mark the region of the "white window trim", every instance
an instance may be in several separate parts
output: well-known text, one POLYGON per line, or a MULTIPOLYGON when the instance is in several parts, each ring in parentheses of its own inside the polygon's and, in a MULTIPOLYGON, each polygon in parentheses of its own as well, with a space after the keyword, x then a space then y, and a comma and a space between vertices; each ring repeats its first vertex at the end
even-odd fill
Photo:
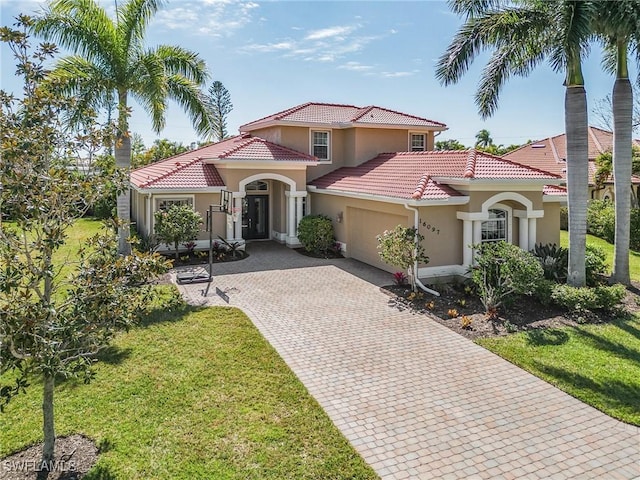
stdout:
POLYGON ((411 130, 408 134, 408 150, 409 152, 414 151, 413 149, 412 142, 412 136, 417 135, 422 136, 424 139, 424 146, 423 150, 415 150, 417 151, 427 151, 427 140, 428 140, 426 132, 411 132, 411 130))
POLYGON ((195 195, 183 194, 184 195, 176 194, 168 194, 164 195, 154 195, 152 201, 153 201, 152 206, 153 206, 151 214, 150 223, 151 226, 150 231, 155 235, 155 212, 159 210, 158 205, 160 201, 167 200, 190 200, 192 208, 193 208, 195 212, 195 195))
POLYGON ((332 158, 332 130, 310 129, 309 142, 309 147, 310 155, 314 156, 314 133, 327 133, 327 159, 318 158, 319 161, 324 162, 330 162, 332 158))
MULTIPOLYGON (((513 243, 513 209, 505 204, 497 203, 490 206, 487 210, 487 215, 489 212, 489 210, 501 210, 505 211, 507 215, 505 221, 505 225, 507 233, 507 237, 506 241, 509 243, 513 243)), ((486 240, 481 243, 487 243, 491 241, 486 240)), ((488 219, 484 221, 490 221, 488 219)))

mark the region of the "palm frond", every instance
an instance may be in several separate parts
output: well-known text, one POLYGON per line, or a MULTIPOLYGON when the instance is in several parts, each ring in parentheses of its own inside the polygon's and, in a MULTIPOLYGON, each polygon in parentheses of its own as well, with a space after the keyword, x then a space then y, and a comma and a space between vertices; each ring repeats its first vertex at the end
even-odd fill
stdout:
POLYGON ((116 12, 118 22, 117 27, 117 33, 122 45, 123 50, 129 52, 133 48, 140 46, 144 36, 147 26, 155 14, 164 4, 164 0, 130 0, 118 8, 116 12))
POLYGON ((147 53, 142 55, 133 61, 133 65, 129 72, 129 77, 135 79, 131 84, 131 92, 134 97, 143 107, 151 117, 153 127, 156 132, 160 132, 164 128, 165 122, 164 116, 166 109, 166 101, 169 91, 167 85, 167 76, 163 61, 159 56, 147 53))
POLYGON ((206 102, 203 94, 196 84, 179 75, 170 75, 167 84, 170 98, 180 105, 190 118, 196 132, 200 135, 205 135, 209 133, 214 125, 209 111, 206 107, 206 102))
POLYGON ((93 0, 54 0, 49 5, 42 16, 37 19, 33 28, 34 33, 42 36, 47 40, 52 40, 59 45, 87 58, 101 62, 108 62, 115 66, 117 59, 117 41, 115 29, 111 20, 103 9, 93 0))
POLYGON ((162 61, 168 75, 174 74, 181 75, 199 85, 203 85, 209 77, 206 64, 198 54, 178 46, 161 45, 149 51, 148 54, 156 56, 162 61))

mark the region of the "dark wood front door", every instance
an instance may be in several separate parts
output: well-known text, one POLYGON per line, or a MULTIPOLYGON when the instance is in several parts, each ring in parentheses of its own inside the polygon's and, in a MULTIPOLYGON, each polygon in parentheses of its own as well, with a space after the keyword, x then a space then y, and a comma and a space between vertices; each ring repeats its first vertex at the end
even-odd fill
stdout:
POLYGON ((265 239, 269 238, 269 231, 268 218, 269 208, 268 203, 269 199, 269 195, 247 195, 243 200, 242 223, 242 235, 245 240, 256 239, 265 239))

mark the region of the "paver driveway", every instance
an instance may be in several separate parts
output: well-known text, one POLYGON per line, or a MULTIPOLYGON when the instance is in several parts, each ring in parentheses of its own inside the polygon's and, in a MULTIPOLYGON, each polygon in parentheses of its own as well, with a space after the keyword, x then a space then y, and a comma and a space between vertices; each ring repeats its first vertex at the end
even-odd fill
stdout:
POLYGON ((230 304, 242 308, 309 390, 348 439, 382 478, 458 478, 629 479, 640 478, 640 429, 616 421, 454 333, 425 316, 395 309, 378 287, 390 280, 386 273, 352 260, 312 260, 273 243, 249 244, 250 257, 240 262, 218 265, 208 297, 203 296, 203 284, 181 287, 188 300, 196 304, 226 304, 214 291, 216 287, 228 294, 230 304))

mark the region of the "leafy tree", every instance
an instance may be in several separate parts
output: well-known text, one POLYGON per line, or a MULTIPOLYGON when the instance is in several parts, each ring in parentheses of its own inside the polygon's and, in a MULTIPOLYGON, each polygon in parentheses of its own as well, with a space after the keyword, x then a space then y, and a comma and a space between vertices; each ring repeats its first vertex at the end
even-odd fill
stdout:
POLYGON ((512 75, 525 76, 547 58, 553 69, 565 73, 565 130, 567 138, 567 173, 570 245, 568 275, 568 282, 575 286, 583 286, 585 282, 586 212, 588 185, 588 165, 584 160, 588 153, 587 109, 582 68, 582 59, 595 32, 596 10, 592 1, 564 0, 545 2, 534 0, 488 0, 484 1, 452 0, 448 3, 454 12, 464 17, 464 22, 437 64, 436 76, 445 85, 456 83, 468 69, 475 58, 487 48, 493 51, 482 74, 475 99, 483 119, 493 114, 497 107, 501 88, 512 75))
MULTIPOLYGON (((192 119, 195 129, 200 133, 210 132, 211 122, 200 88, 207 78, 206 66, 197 54, 177 46, 161 45, 154 48, 146 48, 144 43, 147 26, 162 4, 162 0, 129 0, 116 3, 115 17, 111 18, 97 0, 51 0, 43 16, 36 23, 34 31, 47 39, 52 39, 76 54, 59 60, 50 75, 51 82, 60 85, 63 93, 80 98, 82 104, 101 109, 115 99, 117 106, 115 154, 117 168, 128 169, 131 163, 131 136, 129 130, 129 97, 133 96, 151 117, 154 130, 159 133, 165 125, 165 113, 168 99, 176 101, 192 119)), ((119 227, 119 251, 124 254, 129 253, 130 193, 127 187, 118 194, 117 205, 118 217, 121 221, 119 227)))
POLYGON ((448 139, 446 140, 435 141, 435 150, 439 150, 443 151, 448 150, 464 150, 468 148, 455 139, 448 139))
MULTIPOLYGON (((134 323, 138 312, 145 304, 139 286, 149 275, 164 271, 166 264, 157 256, 142 255, 118 256, 116 233, 108 231, 98 235, 80 250, 76 261, 56 255, 66 241, 68 229, 88 207, 86 201, 98 198, 103 193, 103 182, 98 176, 78 175, 67 168, 64 161, 68 152, 76 150, 87 140, 85 131, 72 136, 62 121, 68 113, 78 110, 76 102, 62 97, 53 83, 43 84, 45 72, 42 64, 56 53, 55 45, 42 43, 30 54, 27 30, 32 24, 30 17, 22 16, 18 18, 18 29, 0 27, 0 40, 7 43, 17 59, 17 74, 25 79, 23 93, 19 99, 4 91, 0 92, 1 163, 0 168, 0 217, 9 212, 13 221, 0 224, 0 378, 9 383, 0 387, 0 409, 4 408, 14 396, 26 390, 30 381, 39 380, 43 387, 43 425, 44 441, 41 470, 51 469, 55 443, 54 412, 54 386, 58 379, 82 378, 89 382, 93 375, 91 368, 99 351, 106 347, 116 332, 134 323)), ((84 117, 85 128, 89 128, 92 119, 84 117)), ((115 183, 122 184, 121 178, 112 178, 115 183)))
POLYGON ((416 283, 417 273, 414 266, 418 263, 428 263, 429 258, 426 254, 422 243, 424 238, 415 227, 407 227, 399 225, 392 230, 388 230, 377 236, 379 254, 381 259, 387 264, 407 270, 413 291, 417 291, 417 285, 416 283))
POLYGON ((221 81, 214 81, 209 90, 209 95, 207 104, 211 114, 213 124, 212 133, 213 138, 217 141, 221 141, 228 137, 227 126, 227 116, 232 111, 233 107, 230 94, 221 81))
POLYGON ((133 133, 131 139, 131 164, 132 168, 136 168, 145 165, 144 161, 143 156, 146 150, 147 150, 145 146, 144 141, 141 135, 137 133, 133 133))
POLYGON ((202 219, 199 213, 195 211, 188 205, 172 205, 169 209, 156 211, 154 215, 155 223, 154 227, 157 239, 161 242, 174 247, 176 261, 179 256, 179 244, 192 241, 196 239, 201 229, 202 219))
POLYGON ((156 139, 151 147, 142 154, 141 162, 139 166, 145 165, 156 162, 169 157, 188 151, 189 147, 183 145, 182 143, 169 140, 170 139, 156 139))

